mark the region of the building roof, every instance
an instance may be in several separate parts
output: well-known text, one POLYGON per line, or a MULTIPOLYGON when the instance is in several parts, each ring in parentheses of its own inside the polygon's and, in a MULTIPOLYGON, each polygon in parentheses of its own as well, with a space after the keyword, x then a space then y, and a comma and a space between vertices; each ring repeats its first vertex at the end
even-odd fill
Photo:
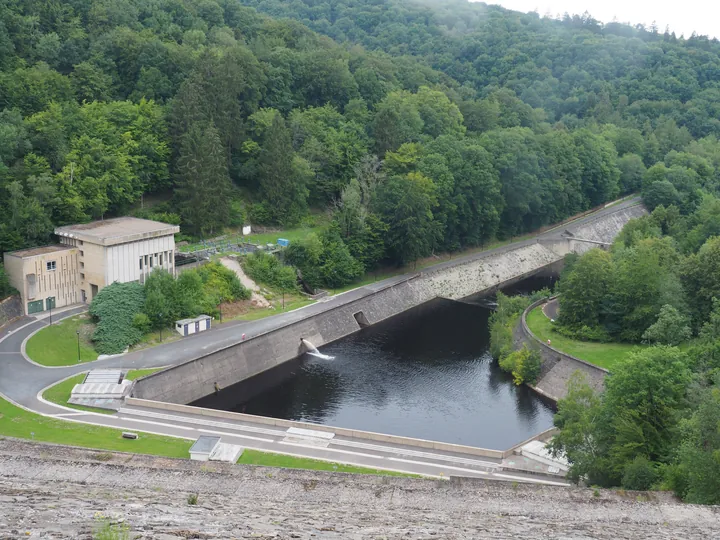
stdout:
POLYGON ((72 249, 76 249, 74 246, 64 245, 56 244, 58 245, 50 245, 26 249, 6 253, 5 255, 23 258, 29 258, 72 249))
POLYGON ((78 239, 92 243, 107 246, 174 234, 180 231, 178 226, 155 221, 131 217, 120 217, 111 219, 81 224, 59 227, 55 229, 55 234, 78 239))

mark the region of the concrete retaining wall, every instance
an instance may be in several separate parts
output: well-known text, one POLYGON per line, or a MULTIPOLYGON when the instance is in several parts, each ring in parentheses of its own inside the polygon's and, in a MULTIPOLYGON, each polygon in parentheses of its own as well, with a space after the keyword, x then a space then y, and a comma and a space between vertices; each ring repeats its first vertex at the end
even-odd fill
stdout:
POLYGON ((0 301, 0 327, 15 319, 23 316, 24 314, 22 303, 19 295, 14 295, 0 301))
POLYGON ((585 377, 589 385, 600 393, 604 388, 604 380, 609 371, 594 365, 553 348, 533 334, 527 325, 526 317, 529 312, 546 302, 544 298, 530 305, 523 313, 516 329, 515 336, 516 345, 520 346, 525 343, 538 349, 542 357, 543 361, 540 375, 535 386, 530 387, 542 395, 557 402, 567 395, 567 386, 570 379, 575 372, 581 372, 585 377))
MULTIPOLYGON (((239 341, 217 349, 204 351, 203 356, 146 377, 137 382, 133 395, 138 398, 175 403, 191 403, 214 392, 217 386, 224 388, 263 372, 298 356, 304 352, 300 347, 300 338, 306 338, 318 347, 332 342, 358 331, 361 327, 374 324, 438 297, 456 300, 495 289, 503 285, 534 274, 560 261, 569 251, 582 251, 596 246, 560 237, 556 238, 525 241, 486 253, 475 254, 437 265, 399 282, 393 282, 385 287, 369 290, 360 298, 331 306, 325 311, 255 336, 245 341, 239 341)), ((592 240, 610 242, 630 219, 646 213, 642 205, 620 209, 583 224, 572 231, 577 237, 592 236, 592 240)))

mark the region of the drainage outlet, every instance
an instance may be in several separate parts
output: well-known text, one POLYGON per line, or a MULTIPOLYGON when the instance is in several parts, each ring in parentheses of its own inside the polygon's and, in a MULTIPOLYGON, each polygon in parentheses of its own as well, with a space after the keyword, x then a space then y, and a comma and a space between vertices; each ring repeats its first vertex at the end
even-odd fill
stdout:
POLYGON ((362 311, 353 314, 354 317, 360 328, 365 328, 369 326, 370 326, 370 324, 368 320, 362 311))

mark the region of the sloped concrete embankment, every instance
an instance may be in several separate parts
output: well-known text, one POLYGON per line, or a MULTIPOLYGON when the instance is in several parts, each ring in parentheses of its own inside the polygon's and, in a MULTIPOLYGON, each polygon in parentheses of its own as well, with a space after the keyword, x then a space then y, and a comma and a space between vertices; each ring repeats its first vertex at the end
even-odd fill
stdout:
MULTIPOLYGON (((187 404, 213 393, 217 386, 226 387, 268 370, 301 354, 300 339, 305 338, 318 347, 332 342, 438 297, 457 300, 488 291, 534 274, 560 261, 570 251, 581 251, 596 245, 559 237, 560 230, 557 238, 527 241, 488 253, 476 254, 438 265, 404 280, 364 291, 363 295, 345 303, 339 297, 323 311, 248 339, 215 349, 209 348, 203 356, 149 376, 138 381, 132 395, 142 399, 187 404)), ((626 222, 647 212, 641 205, 622 209, 583 223, 575 229, 567 227, 577 237, 610 243, 626 222)))
POLYGON ((720 533, 719 509, 681 504, 666 494, 536 486, 456 478, 449 481, 384 477, 232 465, 85 450, 0 440, 0 536, 4 538, 41 538, 72 539, 94 537, 102 523, 124 523, 130 538, 177 540, 184 538, 298 538, 302 539, 429 538, 455 539, 542 538, 577 538, 647 540, 675 538, 696 539, 717 538, 720 533), (188 505, 188 494, 197 494, 197 505, 188 505))
POLYGON ((567 354, 552 347, 535 336, 529 328, 526 319, 528 313, 548 300, 542 299, 530 305, 523 313, 514 333, 515 348, 520 348, 524 344, 537 349, 540 353, 543 361, 540 373, 536 385, 531 387, 540 394, 556 402, 566 397, 568 390, 568 384, 574 373, 580 372, 591 387, 600 393, 604 388, 604 380, 609 371, 567 354))

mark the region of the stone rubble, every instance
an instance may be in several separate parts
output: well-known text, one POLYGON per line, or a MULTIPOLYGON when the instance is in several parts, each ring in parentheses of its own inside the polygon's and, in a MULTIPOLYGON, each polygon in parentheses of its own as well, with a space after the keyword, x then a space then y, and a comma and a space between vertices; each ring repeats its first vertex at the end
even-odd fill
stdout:
POLYGON ((104 525, 128 532, 109 537, 165 540, 237 538, 310 539, 565 539, 720 539, 720 508, 680 504, 667 494, 644 494, 582 488, 567 488, 465 479, 425 480, 264 468, 105 452, 0 439, 0 538, 93 539, 104 525), (197 494, 197 505, 187 504, 190 494, 197 494))

